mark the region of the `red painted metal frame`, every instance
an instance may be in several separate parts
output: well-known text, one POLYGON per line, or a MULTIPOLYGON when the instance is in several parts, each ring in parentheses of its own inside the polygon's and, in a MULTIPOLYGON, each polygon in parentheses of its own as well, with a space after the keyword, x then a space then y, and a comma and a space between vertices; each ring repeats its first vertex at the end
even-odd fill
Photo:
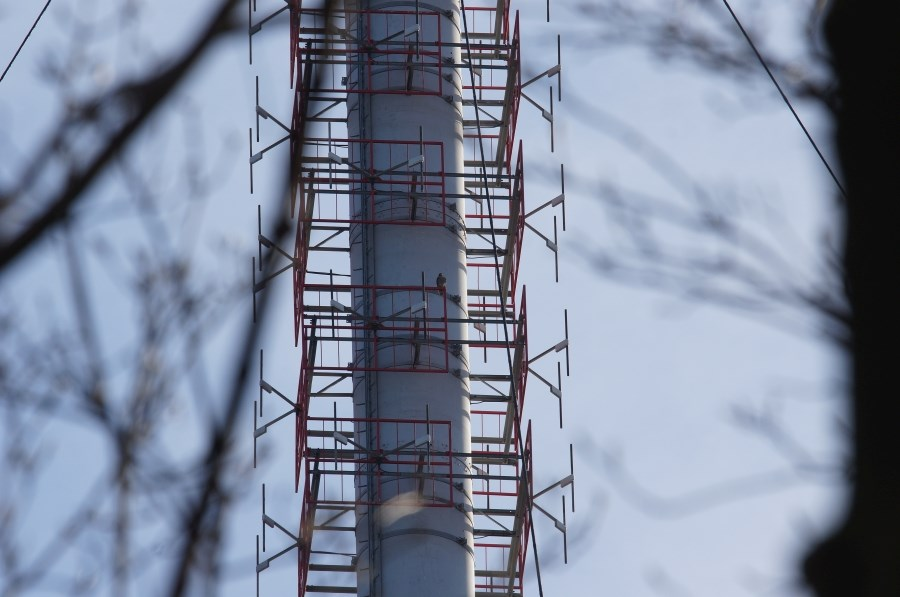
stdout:
POLYGON ((305 216, 305 207, 301 207, 304 211, 304 217, 298 217, 294 251, 294 268, 292 274, 293 292, 294 331, 295 347, 299 342, 300 325, 303 317, 302 289, 304 289, 309 255, 309 241, 311 234, 312 221, 305 216))
MULTIPOLYGON (((418 332, 439 334, 438 342, 426 345, 437 347, 444 355, 441 363, 429 363, 440 367, 428 369, 401 367, 347 367, 342 361, 328 365, 317 365, 321 337, 316 336, 316 342, 312 342, 310 332, 314 327, 311 320, 302 324, 302 344, 296 403, 295 447, 297 459, 295 471, 295 487, 299 487, 300 475, 300 462, 305 444, 305 430, 313 378, 317 372, 385 371, 389 372, 446 373, 449 369, 449 344, 446 295, 439 287, 311 284, 304 286, 305 291, 328 296, 328 300, 319 300, 317 305, 307 305, 302 294, 295 296, 297 312, 308 316, 312 312, 321 313, 323 308, 329 308, 332 296, 361 291, 371 294, 370 300, 374 306, 379 293, 407 292, 410 300, 403 302, 412 306, 413 295, 425 294, 429 303, 437 296, 439 303, 439 316, 420 319, 427 326, 418 328, 418 332), (315 307, 317 311, 308 308, 315 307)), ((416 332, 416 320, 410 317, 408 321, 379 317, 377 313, 370 315, 370 322, 398 321, 412 325, 383 326, 381 329, 387 332, 416 332)), ((354 334, 372 329, 366 325, 351 325, 341 328, 354 334)), ((332 310, 331 319, 346 317, 346 313, 338 314, 332 310)), ((346 342, 350 347, 351 354, 356 354, 349 339, 335 342, 346 342)), ((377 355, 378 337, 368 340, 376 345, 374 351, 377 355)), ((389 338, 382 338, 382 344, 396 342, 389 338)), ((329 338, 325 336, 324 341, 329 342, 329 338)))
MULTIPOLYGON (((511 42, 508 38, 508 20, 506 20, 504 39, 501 44, 491 41, 483 41, 471 42, 467 49, 473 53, 473 62, 481 71, 476 81, 470 81, 463 77, 463 98, 468 100, 474 90, 478 97, 478 101, 493 100, 502 100, 504 106, 502 116, 497 120, 503 120, 502 126, 506 126, 506 137, 502 156, 497 156, 504 164, 510 160, 515 144, 518 113, 521 100, 521 57, 518 13, 517 11, 511 42)), ((483 131, 479 134, 466 134, 467 138, 479 138, 483 142, 487 140, 496 141, 500 135, 483 131)), ((483 10, 496 12, 493 8, 466 8, 467 12, 483 10)), ((490 129, 493 123, 489 120, 482 120, 482 127, 490 129)), ((492 145, 488 154, 492 156, 497 155, 497 148, 492 145)))
POLYGON ((496 403, 495 410, 480 410, 472 412, 483 416, 491 414, 502 418, 502 426, 504 431, 498 433, 498 438, 508 433, 504 450, 516 450, 517 430, 522 424, 522 416, 529 370, 528 365, 529 354, 528 350, 526 294, 523 287, 518 319, 509 322, 513 326, 509 347, 503 343, 488 345, 479 343, 476 345, 497 350, 512 350, 512 376, 510 380, 511 386, 509 399, 515 396, 516 402, 502 401, 496 403))
POLYGON ((301 156, 296 164, 298 171, 298 184, 305 188, 311 187, 317 194, 333 194, 337 197, 346 196, 346 205, 335 205, 335 217, 316 216, 313 220, 319 223, 364 223, 421 226, 442 226, 446 224, 446 182, 444 144, 437 141, 309 138, 306 147, 316 148, 316 155, 301 156), (370 187, 367 191, 370 213, 375 214, 385 201, 385 197, 402 196, 404 200, 412 194, 437 204, 441 207, 431 219, 361 218, 349 213, 350 198, 360 194, 359 189, 365 185, 370 187), (388 171, 399 164, 416 159, 423 156, 422 168, 418 171, 388 171), (330 160, 329 154, 346 147, 348 151, 347 164, 336 164, 330 160), (367 169, 358 168, 364 154, 369 165, 367 169), (346 206, 348 210, 346 217, 338 217, 338 211, 346 206), (335 186, 345 189, 338 193, 328 191, 335 186), (385 162, 383 154, 389 157, 385 162))
MULTIPOLYGON (((386 287, 321 284, 309 284, 306 279, 314 233, 318 227, 330 231, 337 229, 327 225, 340 224, 413 225, 424 226, 447 225, 446 193, 443 145, 437 142, 371 140, 329 139, 307 139, 304 144, 307 151, 316 147, 316 156, 301 156, 299 140, 312 110, 317 110, 332 98, 318 96, 314 94, 351 93, 399 93, 411 95, 434 95, 443 93, 443 85, 431 91, 369 88, 365 89, 348 89, 343 85, 335 85, 334 67, 358 64, 357 58, 361 56, 367 72, 365 80, 372 81, 373 77, 391 77, 393 73, 385 71, 380 75, 374 69, 384 68, 396 70, 398 74, 409 72, 401 66, 408 63, 417 53, 409 44, 397 40, 381 45, 372 43, 379 35, 372 30, 372 22, 383 17, 385 22, 394 19, 394 28, 399 17, 403 29, 415 16, 415 11, 359 11, 349 13, 351 18, 358 15, 367 19, 370 33, 362 49, 350 47, 348 42, 320 28, 306 29, 306 14, 314 19, 320 15, 314 10, 302 10, 301 0, 286 0, 290 10, 291 82, 295 88, 290 147, 294 199, 299 185, 308 201, 300 207, 295 238, 293 279, 294 294, 295 341, 302 339, 301 364, 297 396, 295 481, 299 490, 299 482, 305 465, 303 496, 300 525, 301 540, 298 575, 298 594, 302 597, 306 593, 310 571, 310 543, 305 541, 310 538, 316 505, 344 502, 318 498, 323 488, 313 478, 321 479, 325 474, 354 475, 359 467, 386 463, 375 456, 359 449, 352 459, 338 458, 336 451, 330 458, 326 448, 315 448, 316 439, 336 441, 321 434, 323 430, 315 429, 318 434, 314 438, 310 433, 316 425, 358 424, 368 420, 360 419, 311 417, 309 411, 312 382, 316 373, 364 371, 420 372, 433 371, 411 368, 392 368, 388 366, 350 367, 344 365, 338 352, 335 363, 322 363, 324 357, 335 360, 334 353, 326 354, 322 346, 332 341, 326 336, 316 335, 316 353, 312 353, 312 337, 315 329, 317 334, 325 331, 332 332, 350 347, 349 354, 356 356, 352 346, 360 341, 397 343, 398 338, 377 338, 377 333, 410 334, 417 330, 411 317, 409 321, 393 320, 377 314, 362 319, 351 314, 351 321, 345 321, 348 314, 327 310, 331 302, 324 299, 312 300, 313 295, 330 296, 332 292, 345 293, 358 289, 371 293, 369 302, 374 308, 379 304, 377 291, 417 293, 426 292, 430 307, 433 295, 439 294, 442 299, 442 313, 437 317, 429 317, 425 323, 429 332, 439 337, 436 345, 443 351, 443 367, 433 372, 447 372, 449 368, 449 343, 446 297, 435 287, 386 287), (376 214, 376 199, 383 195, 377 187, 381 184, 392 188, 386 191, 388 197, 394 194, 401 198, 410 196, 408 189, 421 188, 424 184, 429 201, 439 202, 441 206, 440 220, 394 220, 371 217, 365 220, 354 219, 350 211, 354 200, 358 201, 359 189, 368 186, 369 214, 376 214), (347 162, 354 163, 354 151, 368 151, 368 164, 374 164, 375 154, 374 148, 380 144, 392 144, 402 148, 403 157, 395 160, 392 151, 386 151, 388 163, 380 169, 374 166, 364 173, 344 164, 338 165, 328 159, 325 148, 336 153, 343 149, 351 152, 347 162), (425 183, 408 171, 382 173, 383 179, 376 181, 370 176, 420 154, 425 154, 426 162, 423 166, 425 183), (332 80, 312 88, 314 69, 328 68, 332 80), (430 171, 425 167, 433 160, 429 152, 418 148, 439 146, 439 167, 430 171), (333 196, 335 203, 333 217, 322 217, 323 197, 333 196), (343 207, 346 211, 346 217, 340 217, 337 207, 342 194, 346 196, 343 207), (333 470, 328 471, 318 468, 326 464, 331 465, 333 470), (329 192, 328 185, 337 185, 340 189, 329 192), (306 194, 307 189, 314 191, 315 200, 306 194), (335 50, 334 42, 345 45, 335 50), (317 317, 315 327, 311 322, 311 317, 317 317), (307 37, 308 32, 313 32, 315 39, 307 37), (308 48, 303 47, 307 40, 312 42, 308 48), (333 44, 326 49, 326 42, 333 44)), ((488 178, 499 180, 501 172, 511 186, 487 189, 487 200, 492 202, 494 226, 505 221, 509 224, 505 235, 512 237, 501 263, 507 263, 509 270, 505 301, 491 297, 479 297, 467 304, 470 310, 494 310, 515 313, 517 308, 518 279, 525 222, 523 149, 520 141, 515 162, 512 161, 521 96, 519 17, 517 12, 511 29, 510 24, 509 3, 506 2, 501 16, 497 15, 496 5, 484 6, 468 6, 466 10, 470 33, 475 36, 470 47, 483 62, 487 76, 477 82, 474 90, 483 97, 502 99, 507 102, 504 106, 506 135, 501 148, 499 134, 484 132, 479 136, 467 128, 466 139, 473 141, 473 151, 479 143, 487 143, 491 150, 489 155, 500 160, 489 167, 488 178), (499 72, 506 74, 501 85, 498 79, 499 72), (496 55, 498 49, 503 55, 496 55), (495 34, 499 29, 499 39, 495 34)), ((515 389, 516 404, 498 403, 497 410, 472 411, 471 416, 497 418, 498 429, 506 429, 508 420, 512 427, 503 449, 494 449, 485 442, 476 450, 477 442, 473 443, 472 456, 494 464, 487 465, 502 472, 491 480, 489 474, 482 479, 485 484, 483 489, 473 488, 473 499, 497 500, 509 504, 511 499, 521 520, 516 526, 518 534, 507 543, 502 542, 476 541, 476 547, 493 550, 514 558, 508 564, 514 567, 515 580, 511 589, 520 593, 524 586, 524 569, 527 556, 532 522, 529 509, 533 491, 531 454, 532 450, 531 427, 529 422, 524 440, 524 453, 519 450, 521 420, 528 374, 527 319, 525 290, 523 286, 516 320, 509 319, 506 324, 511 326, 514 355, 514 370, 511 382, 515 389), (514 492, 507 485, 512 482, 516 483, 514 492), (508 553, 515 547, 516 554, 508 553)), ((421 44, 418 49, 418 56, 424 59, 415 66, 423 71, 427 68, 437 71, 437 82, 443 81, 442 39, 428 44, 421 44)), ((450 422, 391 419, 372 419, 371 421, 379 431, 382 424, 399 423, 441 425, 450 422)), ((508 593, 509 581, 502 586, 492 582, 477 584, 479 591, 508 593)), ((470 261, 466 264, 475 272, 480 268, 496 271, 496 264, 470 261)), ((489 216, 483 214, 474 214, 468 209, 467 221, 476 222, 480 228, 489 216)), ((445 465, 448 479, 453 477, 452 449, 447 449, 445 465)), ((405 460, 392 462, 388 464, 408 467, 420 463, 404 454, 405 460)), ((498 348, 509 348, 495 343, 483 343, 471 342, 471 347, 498 348)), ((443 15, 430 11, 420 13, 420 17, 442 19, 443 15)), ((448 484, 451 493, 448 502, 433 505, 452 505, 453 481, 448 484)), ((380 495, 373 500, 359 503, 379 504, 380 495)), ((401 203, 401 207, 389 209, 390 215, 402 210, 401 203)), ((466 179, 474 179, 480 176, 469 172, 466 179)), ((382 31, 381 38, 387 37, 393 31, 382 31)), ((464 84, 465 90, 471 94, 472 86, 464 84)), ((355 492, 350 499, 357 504, 355 492)), ((413 304, 411 297, 403 304, 413 304)), ((473 483, 478 481, 478 475, 474 475, 473 483)), ((504 325, 495 321, 490 325, 504 325)), ((382 444, 380 437, 375 444, 382 444)), ((390 81, 387 87, 395 87, 390 81)), ((363 162, 356 158, 355 164, 363 162)))
MULTIPOLYGON (((514 69, 514 78, 512 93, 512 97, 507 99, 510 103, 510 109, 507 126, 506 152, 506 156, 511 156, 515 141, 518 114, 521 100, 521 90, 522 86, 521 77, 521 60, 519 26, 519 16, 517 10, 516 15, 512 42, 509 61, 509 68, 514 69)), ((521 143, 520 145, 520 158, 521 156, 521 143)))
MULTIPOLYGON (((479 523, 489 521, 498 524, 495 518, 479 513, 481 505, 498 510, 508 510, 522 517, 522 523, 518 526, 516 534, 508 537, 506 541, 495 538, 475 540, 476 570, 497 570, 512 576, 476 575, 476 590, 480 592, 495 592, 508 595, 509 589, 521 593, 524 585, 524 570, 531 527, 529 508, 533 490, 531 455, 532 446, 531 427, 529 422, 524 444, 524 452, 520 453, 519 439, 514 427, 512 440, 508 450, 501 446, 499 450, 476 450, 473 443, 473 459, 494 458, 501 470, 488 471, 481 483, 484 489, 473 488, 475 503, 476 528, 479 523), (512 479, 513 487, 506 487, 503 480, 497 481, 497 477, 512 479), (502 568, 497 565, 496 561, 505 562, 502 568), (505 569, 509 565, 514 565, 514 569, 505 569), (510 588, 510 578, 515 579, 510 588)), ((497 433, 504 427, 504 413, 493 411, 472 411, 473 418, 498 417, 497 433)))
POLYGON ((524 411, 524 402, 529 368, 528 367, 529 353, 528 355, 526 298, 525 288, 523 288, 518 323, 516 327, 514 338, 518 357, 515 358, 513 366, 518 365, 519 369, 516 381, 515 379, 518 402, 518 413, 520 420, 516 422, 519 427, 521 424, 521 418, 524 411), (521 349, 521 353, 517 352, 521 349))
MULTIPOLYGON (((300 517, 300 525, 298 563, 298 593, 299 597, 304 597, 306 593, 307 582, 309 571, 315 511, 310 512, 310 507, 315 505, 312 497, 311 484, 307 482, 304 485, 303 498, 300 517)), ((318 468, 318 461, 313 465, 318 468)), ((309 468, 309 461, 307 461, 307 471, 309 468)), ((307 481, 311 475, 307 474, 307 481)))
MULTIPOLYGON (((516 197, 509 186, 497 186, 489 189, 489 197, 492 201, 492 214, 482 212, 475 214, 467 210, 466 219, 481 224, 490 223, 491 219, 508 220, 511 209, 511 202, 516 201, 521 201, 522 197, 516 197)), ((511 181, 511 164, 508 156, 495 172, 487 171, 487 180, 498 179, 507 184, 511 181)), ((465 134, 463 138, 487 140, 493 143, 500 137, 493 134, 465 134)), ((466 178, 482 185, 484 176, 479 165, 478 172, 468 172, 466 178)), ((481 157, 473 154, 473 160, 477 162, 481 157)), ((473 150, 477 151, 477 145, 473 143, 473 150)), ((480 195, 478 199, 484 199, 480 195)))
MULTIPOLYGON (((496 497, 514 497, 518 495, 520 475, 519 453, 516 431, 514 427, 512 439, 508 446, 498 442, 496 450, 487 449, 495 442, 479 441, 473 439, 472 458, 494 458, 501 462, 503 467, 512 467, 512 476, 515 480, 515 485, 510 491, 501 479, 498 487, 491 488, 493 479, 483 479, 483 489, 472 489, 473 496, 496 497), (482 445, 485 449, 475 449, 478 444, 482 445)), ((485 418, 497 418, 496 430, 498 439, 501 435, 505 424, 506 412, 486 410, 474 410, 470 412, 472 420, 482 419, 482 429, 485 418)))
MULTIPOLYGON (((498 16, 496 7, 497 3, 490 3, 486 6, 474 6, 470 5, 466 6, 466 14, 467 24, 470 36, 477 35, 481 37, 494 35, 496 25, 498 16), (487 21, 488 27, 483 27, 483 21, 487 21), (485 19, 481 18, 484 15, 485 19)), ((500 42, 504 43, 508 42, 509 36, 509 20, 510 2, 506 2, 500 23, 500 42)))
MULTIPOLYGON (((317 226, 333 224, 367 224, 418 226, 445 226, 447 221, 446 180, 444 168, 444 146, 442 142, 430 141, 389 141, 358 139, 337 139, 309 138, 306 146, 324 150, 325 156, 305 156, 316 164, 330 164, 329 168, 309 168, 299 156, 292 156, 292 166, 299 171, 291 188, 295 199, 298 184, 303 188, 304 204, 299 206, 294 243, 294 268, 293 273, 294 303, 294 328, 295 346, 299 343, 303 307, 301 297, 305 283, 313 234, 317 226), (429 219, 371 219, 355 218, 349 213, 353 195, 359 196, 349 187, 365 185, 372 186, 368 192, 370 213, 376 213, 376 208, 386 202, 383 198, 400 192, 375 188, 377 184, 408 188, 402 201, 407 202, 410 193, 423 200, 422 208, 429 219), (387 146, 388 163, 397 160, 384 168, 369 167, 369 171, 374 175, 399 163, 422 156, 424 160, 421 179, 418 172, 395 172, 380 175, 381 180, 373 184, 371 178, 344 165, 338 175, 334 177, 333 162, 328 161, 328 147, 336 148, 345 146, 349 151, 348 162, 359 161, 361 151, 367 152, 367 163, 375 164, 375 146, 387 146), (322 187, 344 185, 345 205, 338 205, 339 196, 335 196, 334 217, 316 217, 316 210, 322 203, 314 197, 331 192, 322 187), (347 207, 347 217, 337 217, 338 211, 347 207), (437 161, 437 170, 426 169, 437 161), (439 205, 439 212, 429 207, 435 204, 439 205)), ((390 207, 391 213, 403 207, 390 207)))
POLYGON ((520 591, 524 583, 524 571, 527 558, 532 521, 531 516, 531 504, 533 497, 533 489, 532 442, 531 423, 529 422, 526 433, 523 457, 525 461, 524 468, 527 497, 527 502, 523 510, 523 522, 520 529, 518 562, 519 576, 518 578, 520 591))
POLYGON ((286 0, 288 5, 289 19, 290 60, 289 73, 289 78, 290 84, 293 88, 294 82, 294 74, 297 67, 297 47, 293 40, 297 39, 299 31, 301 12, 301 0, 286 0))
MULTIPOLYGON (((324 478, 332 477, 359 476, 366 465, 377 465, 376 473, 378 493, 366 500, 360 500, 353 490, 346 498, 343 493, 340 498, 316 498, 319 504, 381 505, 389 502, 394 496, 386 497, 381 491, 383 485, 393 479, 400 479, 404 471, 408 472, 409 467, 427 464, 431 470, 431 495, 440 499, 417 504, 422 507, 437 508, 450 508, 455 506, 455 494, 453 466, 452 430, 450 421, 436 420, 389 418, 353 418, 307 417, 303 456, 307 462, 311 459, 332 468, 324 468, 319 474, 324 478), (360 425, 370 425, 374 427, 375 445, 382 446, 376 451, 369 452, 354 447, 348 448, 355 451, 353 460, 339 457, 342 453, 335 451, 338 443, 336 439, 323 436, 321 432, 330 426, 351 437, 353 428, 360 425), (430 435, 432 444, 426 452, 409 446, 398 451, 396 449, 426 434, 430 435), (443 492, 435 492, 436 480, 442 481, 443 492), (422 460, 423 455, 427 456, 427 462, 422 460)), ((322 493, 326 491, 327 487, 321 486, 322 493)))
MULTIPOLYGON (((302 454, 305 465, 305 479, 300 519, 300 539, 298 561, 298 593, 301 597, 306 594, 310 579, 311 547, 316 522, 315 516, 318 506, 334 506, 385 505, 383 500, 359 500, 356 495, 355 488, 351 487, 352 498, 348 499, 320 499, 319 494, 327 490, 321 480, 328 475, 359 475, 362 467, 369 465, 383 466, 387 463, 399 466, 417 466, 422 464, 421 452, 412 450, 391 455, 382 448, 378 454, 346 460, 335 457, 329 458, 329 449, 325 446, 318 448, 310 445, 310 433, 303 437, 304 447, 302 454), (342 465, 352 468, 349 472, 339 470, 342 465), (400 456, 389 462, 383 456, 400 456), (413 459, 407 458, 413 451, 418 458, 413 459), (334 469, 328 470, 327 465, 332 465, 334 469)), ((444 502, 423 502, 420 507, 432 507, 451 508, 455 506, 454 494, 457 490, 454 484, 452 432, 451 422, 446 420, 383 418, 378 419, 309 417, 306 422, 307 426, 317 423, 321 424, 323 432, 329 424, 336 429, 352 426, 374 424, 376 431, 376 445, 382 445, 385 434, 381 432, 382 425, 394 427, 397 431, 393 448, 403 445, 401 435, 413 439, 421 435, 421 430, 441 440, 446 440, 446 447, 427 450, 429 468, 442 467, 447 471, 433 476, 446 481, 448 496, 444 502), (400 426, 408 426, 409 433, 399 434, 400 426)), ((297 466, 301 466, 299 458, 297 466)))
POLYGON ((465 14, 468 25, 469 43, 465 53, 471 52, 472 67, 479 69, 476 80, 463 77, 463 101, 469 101, 473 93, 477 96, 479 105, 466 105, 467 114, 464 121, 469 123, 464 134, 466 155, 470 166, 477 169, 483 152, 487 159, 487 176, 491 179, 503 177, 502 173, 509 171, 509 164, 514 146, 516 126, 521 92, 519 30, 516 24, 512 42, 509 38, 509 5, 504 6, 499 38, 495 34, 497 11, 496 6, 467 6, 465 14), (474 123, 478 120, 482 124, 476 133, 474 123), (497 126, 505 130, 505 134, 496 133, 497 126), (501 113, 495 113, 499 107, 501 113))
POLYGON ((350 94, 390 94, 440 96, 444 95, 444 48, 441 36, 440 19, 444 17, 439 12, 431 11, 364 10, 341 10, 339 14, 346 23, 360 17, 366 20, 367 39, 363 40, 349 40, 339 31, 328 32, 318 28, 308 29, 298 28, 299 35, 292 37, 292 48, 300 56, 317 65, 330 67, 332 81, 328 84, 323 84, 316 88, 315 92, 350 94), (389 79, 387 86, 356 88, 347 85, 344 73, 352 66, 363 64, 366 69, 366 80, 371 81, 394 75, 402 77, 394 86, 389 79), (403 39, 380 41, 418 24, 421 28, 429 27, 438 33, 435 41, 413 43, 403 39), (434 89, 417 89, 408 87, 410 71, 426 76, 438 86, 434 89), (386 30, 388 20, 394 28, 400 20, 399 30, 386 30), (313 36, 304 36, 304 32, 313 32, 313 36), (383 17, 384 23, 375 23, 383 17))
POLYGON ((429 373, 444 373, 449 370, 449 345, 446 296, 442 289, 435 286, 394 286, 307 284, 303 288, 301 310, 310 320, 302 323, 302 362, 305 370, 334 371, 379 371, 429 373), (354 363, 326 363, 324 355, 319 356, 319 363, 308 361, 310 341, 327 342, 369 342, 375 345, 377 354, 378 345, 392 345, 409 340, 405 337, 397 336, 378 337, 379 332, 392 334, 409 332, 414 334, 423 333, 421 345, 437 346, 445 353, 441 363, 427 362, 431 369, 412 367, 398 367, 378 363, 376 354, 376 361, 373 365, 358 366, 354 363), (344 295, 350 293, 355 302, 361 292, 366 293, 375 312, 371 313, 346 312, 338 313, 330 306, 331 297, 344 295), (398 311, 414 306, 413 294, 425 294, 425 300, 431 304, 427 297, 438 298, 439 314, 427 313, 424 318, 397 317, 398 311), (398 294, 406 293, 408 301, 391 301, 392 313, 381 313, 377 311, 379 302, 383 303, 386 296, 398 294), (308 304, 306 296, 311 293, 329 296, 327 304, 322 304, 325 299, 318 300, 318 304, 308 304), (316 330, 331 332, 332 337, 315 334, 316 330), (313 317, 322 317, 322 322, 312 323, 313 317), (338 332, 350 335, 337 336, 338 332))
MULTIPOLYGON (((291 172, 290 182, 291 200, 291 212, 294 213, 297 191, 297 180, 299 173, 299 165, 298 161, 301 148, 301 140, 305 140, 307 114, 309 103, 310 86, 312 81, 312 68, 310 63, 296 62, 296 79, 292 78, 292 84, 295 89, 291 120, 291 137, 289 143, 289 156, 291 172)), ((296 60, 292 59, 292 74, 296 60)))
POLYGON ((523 147, 520 141, 517 157, 514 179, 513 198, 518 204, 518 217, 514 223, 516 238, 512 255, 508 255, 507 258, 513 258, 510 271, 510 286, 509 293, 514 298, 517 291, 519 267, 521 258, 521 252, 524 241, 525 221, 526 217, 525 206, 525 188, 523 147))
MULTIPOLYGON (((514 312, 518 285, 518 277, 525 227, 525 200, 523 147, 520 141, 517 157, 515 172, 512 178, 512 187, 508 200, 504 198, 489 197, 487 201, 493 201, 492 216, 485 214, 467 214, 467 220, 493 222, 496 228, 498 222, 507 222, 507 235, 515 235, 510 250, 499 263, 501 270, 505 260, 511 260, 509 282, 506 304, 502 305, 499 295, 492 303, 488 297, 479 297, 480 302, 468 301, 468 308, 476 310, 505 308, 514 312), (498 214, 496 207, 506 208, 498 214)), ((466 266, 476 272, 481 269, 496 270, 497 265, 491 260, 484 262, 469 260, 466 266)), ((496 284, 497 274, 492 273, 490 282, 493 288, 496 284)))

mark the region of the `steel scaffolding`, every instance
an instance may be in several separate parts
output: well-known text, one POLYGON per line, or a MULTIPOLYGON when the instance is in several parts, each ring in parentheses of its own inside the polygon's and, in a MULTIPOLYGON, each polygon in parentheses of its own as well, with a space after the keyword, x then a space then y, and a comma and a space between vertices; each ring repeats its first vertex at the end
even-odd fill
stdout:
MULTIPOLYGON (((287 126, 257 102, 256 139, 250 131, 251 192, 253 166, 277 146, 288 145, 291 165, 291 212, 297 224, 293 248, 276 247, 259 229, 259 252, 254 264, 254 292, 264 292, 272 278, 257 279, 264 259, 282 259, 293 280, 294 339, 300 353, 299 381, 294 396, 277 390, 265 380, 260 356, 260 382, 255 441, 282 420, 295 420, 295 489, 303 496, 297 531, 267 516, 263 489, 263 549, 257 549, 257 575, 282 555, 297 550, 299 594, 380 596, 373 542, 390 539, 395 519, 434 509, 463 517, 469 530, 463 535, 440 537, 457 543, 474 563, 474 584, 466 594, 522 596, 535 508, 550 517, 565 538, 565 497, 561 521, 533 500, 557 487, 574 487, 570 456, 570 475, 541 492, 533 487, 531 423, 523 417, 528 374, 536 375, 562 405, 561 361, 557 360, 557 384, 534 371, 536 360, 564 353, 568 375, 568 337, 536 356, 529 354, 525 287, 519 281, 525 230, 529 227, 557 255, 556 217, 552 239, 526 221, 542 208, 564 206, 564 193, 526 213, 523 144, 516 136, 521 98, 537 106, 553 125, 553 88, 548 111, 522 91, 540 78, 560 78, 560 63, 522 83, 519 20, 506 1, 462 4, 457 12, 422 8, 415 2, 373 8, 367 3, 334 3, 326 7, 308 7, 291 0, 265 14, 250 0, 250 42, 261 27, 287 12, 293 104, 287 126), (397 234, 414 229, 452 235, 464 245, 465 288, 453 288, 427 270, 403 273, 415 283, 387 284, 357 271, 368 258, 367 234, 397 234), (349 111, 365 121, 365 99, 385 96, 424 97, 459 109, 462 161, 454 162, 447 140, 420 123, 411 138, 374 138, 347 125, 349 111), (459 421, 433 416, 427 401, 410 417, 384 416, 369 406, 361 415, 358 400, 378 376, 424 376, 458 378, 467 403, 465 443, 459 445, 459 421), (264 395, 276 394, 283 407, 276 416, 261 417, 264 395), (266 551, 266 528, 288 541, 282 549, 266 551), (261 119, 279 134, 259 151, 261 119), (457 42, 443 35, 448 18, 460 32, 457 42), (362 561, 360 542, 369 544, 368 564, 362 561)), ((415 531, 437 537, 448 533, 425 527, 415 531)))

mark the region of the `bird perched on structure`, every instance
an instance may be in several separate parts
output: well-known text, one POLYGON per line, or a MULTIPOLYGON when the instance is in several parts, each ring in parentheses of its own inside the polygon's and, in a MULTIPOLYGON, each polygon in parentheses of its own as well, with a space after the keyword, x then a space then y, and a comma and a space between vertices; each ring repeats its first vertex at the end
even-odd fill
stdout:
POLYGON ((446 284, 447 280, 443 273, 439 273, 436 279, 436 286, 442 291, 446 290, 446 284))

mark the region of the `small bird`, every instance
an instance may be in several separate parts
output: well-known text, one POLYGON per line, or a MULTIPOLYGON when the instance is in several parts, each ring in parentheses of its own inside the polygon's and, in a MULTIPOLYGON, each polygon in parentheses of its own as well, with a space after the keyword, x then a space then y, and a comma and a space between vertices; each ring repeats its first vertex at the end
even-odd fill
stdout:
POLYGON ((446 287, 447 278, 442 274, 444 273, 439 273, 436 279, 436 286, 442 291, 444 291, 446 287))

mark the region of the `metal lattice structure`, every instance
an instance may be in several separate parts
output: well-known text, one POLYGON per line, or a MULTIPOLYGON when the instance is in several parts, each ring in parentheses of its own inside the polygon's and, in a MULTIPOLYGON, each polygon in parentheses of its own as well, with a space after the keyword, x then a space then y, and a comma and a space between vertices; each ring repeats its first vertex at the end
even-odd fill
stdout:
POLYGON ((256 136, 250 131, 251 192, 254 165, 276 147, 289 146, 291 169, 291 210, 297 226, 293 247, 276 247, 259 229, 259 263, 254 262, 254 292, 264 292, 271 279, 257 279, 265 260, 282 259, 293 280, 294 338, 301 356, 297 394, 279 391, 265 380, 260 357, 260 383, 255 440, 280 421, 295 420, 295 488, 302 498, 299 522, 284 525, 267 516, 263 489, 263 543, 257 549, 257 576, 279 557, 297 551, 298 594, 413 595, 522 595, 536 509, 550 517, 565 538, 565 496, 561 521, 534 501, 549 490, 572 485, 571 454, 569 475, 541 492, 533 490, 531 425, 524 417, 526 386, 531 373, 559 399, 562 425, 561 359, 564 353, 568 376, 568 336, 539 354, 529 354, 525 289, 519 281, 526 227, 533 230, 556 255, 556 216, 552 240, 527 220, 548 206, 564 208, 564 193, 526 213, 524 149, 516 134, 522 98, 536 106, 552 128, 554 88, 546 110, 522 90, 538 80, 556 78, 557 100, 562 98, 558 45, 556 65, 522 83, 519 16, 504 2, 342 2, 313 7, 291 0, 264 12, 250 0, 251 63, 253 37, 265 24, 289 20, 292 114, 281 120, 260 105, 257 83, 256 136), (536 360, 557 356, 557 384, 535 371, 536 360), (263 397, 274 393, 285 407, 274 417, 261 418, 263 397), (267 527, 288 540, 282 549, 266 550, 267 527), (269 145, 260 141, 260 130, 279 133, 269 145))

